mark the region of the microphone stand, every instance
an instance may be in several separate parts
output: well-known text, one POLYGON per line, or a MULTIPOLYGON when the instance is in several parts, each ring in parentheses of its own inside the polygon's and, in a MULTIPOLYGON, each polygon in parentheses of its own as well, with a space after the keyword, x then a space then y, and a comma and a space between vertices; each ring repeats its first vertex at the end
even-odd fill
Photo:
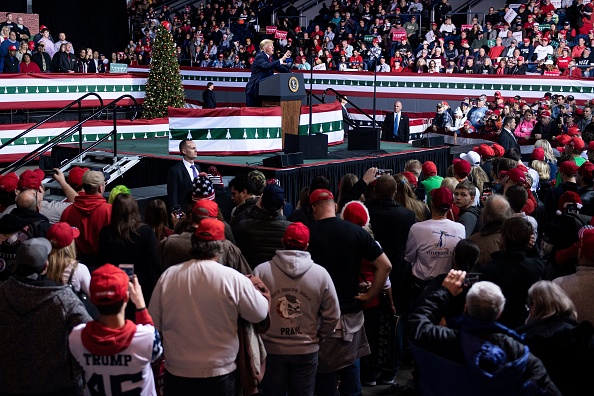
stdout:
POLYGON ((377 127, 376 118, 376 97, 377 85, 376 87, 377 79, 377 58, 374 58, 373 64, 374 70, 374 81, 373 88, 374 86, 373 97, 373 128, 374 132, 377 127))
POLYGON ((310 69, 310 84, 309 105, 309 120, 308 135, 312 135, 312 113, 313 93, 313 64, 310 69))

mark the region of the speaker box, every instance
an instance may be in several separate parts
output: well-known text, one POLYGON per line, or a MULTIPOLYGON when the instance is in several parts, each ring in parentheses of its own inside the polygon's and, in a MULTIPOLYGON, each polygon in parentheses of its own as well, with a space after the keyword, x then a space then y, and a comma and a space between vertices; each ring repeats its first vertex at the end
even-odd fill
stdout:
POLYGON ((348 139, 348 150, 380 150, 380 136, 381 130, 373 128, 354 128, 349 132, 348 139))
POLYGON ((328 135, 321 133, 317 133, 312 135, 303 135, 285 134, 284 149, 284 153, 287 154, 301 152, 303 159, 323 159, 328 158, 328 135))
POLYGON ((300 151, 295 153, 285 154, 280 154, 270 157, 263 159, 262 164, 264 167, 277 168, 281 168, 291 166, 299 165, 303 164, 303 155, 300 151))
POLYGON ((445 141, 443 136, 436 136, 438 137, 421 138, 423 139, 414 140, 412 141, 412 145, 413 147, 426 148, 432 147, 443 146, 445 145, 445 141))

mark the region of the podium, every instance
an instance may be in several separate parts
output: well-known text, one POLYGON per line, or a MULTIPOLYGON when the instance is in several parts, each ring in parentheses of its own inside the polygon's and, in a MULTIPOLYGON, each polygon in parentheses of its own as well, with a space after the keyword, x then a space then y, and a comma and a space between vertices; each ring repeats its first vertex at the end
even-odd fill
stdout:
POLYGON ((305 96, 305 92, 303 75, 299 73, 278 73, 259 82, 259 89, 258 93, 262 101, 264 107, 281 106, 282 130, 282 147, 285 148, 285 134, 298 135, 299 122, 302 100, 305 96))

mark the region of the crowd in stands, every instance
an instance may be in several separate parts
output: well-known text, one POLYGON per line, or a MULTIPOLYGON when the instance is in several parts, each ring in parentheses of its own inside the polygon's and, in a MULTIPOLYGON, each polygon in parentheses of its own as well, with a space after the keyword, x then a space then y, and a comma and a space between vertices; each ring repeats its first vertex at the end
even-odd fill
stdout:
POLYGON ((318 16, 303 26, 293 3, 284 10, 280 9, 274 28, 285 33, 276 38, 274 33, 262 33, 268 23, 263 17, 255 18, 267 3, 254 1, 222 5, 216 10, 217 4, 201 3, 198 8, 187 7, 179 13, 172 12, 165 6, 158 15, 150 5, 132 2, 131 13, 137 15, 145 13, 141 37, 134 38, 128 49, 135 61, 146 64, 150 61, 150 44, 154 37, 156 25, 165 21, 169 22, 178 48, 178 56, 182 64, 206 67, 231 68, 248 68, 258 49, 257 45, 262 38, 274 38, 277 54, 292 50, 292 67, 302 70, 317 69, 348 71, 374 70, 393 73, 452 73, 513 75, 538 74, 550 76, 568 75, 589 77, 593 59, 590 46, 594 45, 592 6, 578 1, 563 1, 558 9, 550 0, 541 2, 530 1, 513 9, 508 6, 498 11, 491 7, 483 19, 476 15, 468 25, 457 26, 452 23, 451 6, 446 0, 433 4, 422 0, 382 2, 342 1, 334 0, 329 7, 323 4, 318 16), (435 20, 428 21, 426 12, 431 6, 435 12, 435 20), (140 59, 131 53, 142 54, 140 59), (511 14, 514 18, 503 19, 511 14))
POLYGON ((594 59, 591 48, 594 44, 593 6, 577 1, 563 1, 558 9, 550 0, 541 2, 530 1, 513 9, 508 6, 498 11, 491 7, 483 19, 476 15, 468 25, 457 26, 452 22, 451 5, 445 0, 433 5, 424 0, 381 2, 343 1, 334 0, 330 6, 323 5, 317 16, 304 26, 294 5, 278 9, 275 24, 270 25, 269 18, 277 3, 260 1, 216 3, 204 2, 173 11, 157 2, 130 1, 129 14, 134 31, 129 44, 107 56, 87 48, 77 54, 61 46, 67 42, 62 36, 55 42, 47 27, 42 25, 39 34, 31 38, 26 27, 12 20, 11 13, 1 25, 0 72, 20 72, 23 55, 26 54, 24 72, 37 72, 36 64, 42 72, 106 72, 112 62, 143 65, 149 65, 157 26, 166 22, 176 44, 176 55, 181 65, 222 68, 249 68, 258 50, 258 43, 265 38, 274 38, 276 53, 292 52, 291 66, 301 70, 318 69, 345 71, 374 70, 391 73, 449 73, 515 75, 536 74, 551 76, 567 75, 589 77, 594 59), (427 9, 434 9, 434 20, 428 20, 427 9), (49 55, 51 62, 46 65, 44 52, 49 55), (269 24, 275 32, 265 32, 269 24), (68 52, 74 56, 63 59, 68 52), (53 61, 55 53, 60 59, 53 61))

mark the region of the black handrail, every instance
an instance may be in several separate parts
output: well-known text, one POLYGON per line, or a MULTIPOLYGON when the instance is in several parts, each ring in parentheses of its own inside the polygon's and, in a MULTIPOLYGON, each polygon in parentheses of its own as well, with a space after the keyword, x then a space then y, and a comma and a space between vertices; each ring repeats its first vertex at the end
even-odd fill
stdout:
MULTIPOLYGON (((125 98, 131 99, 134 103, 134 113, 130 120, 133 121, 137 118, 138 112, 138 105, 136 99, 128 93, 119 97, 76 124, 31 152, 27 154, 20 159, 14 162, 4 169, 0 174, 6 174, 15 171, 21 167, 26 165, 33 160, 37 158, 58 144, 70 137, 77 132, 81 133, 81 125, 105 111, 113 107, 114 129, 103 137, 82 151, 82 136, 79 136, 79 151, 78 156, 87 152, 114 134, 114 158, 117 157, 117 138, 115 135, 117 132, 117 112, 116 103, 125 98)), ((73 157, 68 163, 74 161, 73 157)))
POLYGON ((325 99, 327 91, 331 91, 335 93, 335 95, 344 99, 352 106, 355 108, 362 114, 368 118, 380 128, 381 128, 381 125, 373 118, 366 113, 360 108, 355 104, 352 102, 345 96, 336 91, 335 89, 331 88, 326 88, 322 96, 322 103, 325 103, 325 99))
POLYGON ((82 100, 91 95, 95 96, 99 99, 102 109, 103 107, 103 101, 101 97, 96 93, 92 92, 93 93, 88 93, 67 105, 62 109, 43 120, 16 136, 12 138, 0 146, 0 150, 5 147, 11 144, 25 135, 52 119, 66 110, 77 104, 79 105, 78 111, 79 115, 79 121, 80 123, 82 114, 81 111, 81 104, 82 100))
POLYGON ((316 99, 321 103, 324 103, 323 98, 320 98, 308 89, 305 89, 306 94, 307 92, 308 106, 309 104, 310 96, 315 98, 316 99))

